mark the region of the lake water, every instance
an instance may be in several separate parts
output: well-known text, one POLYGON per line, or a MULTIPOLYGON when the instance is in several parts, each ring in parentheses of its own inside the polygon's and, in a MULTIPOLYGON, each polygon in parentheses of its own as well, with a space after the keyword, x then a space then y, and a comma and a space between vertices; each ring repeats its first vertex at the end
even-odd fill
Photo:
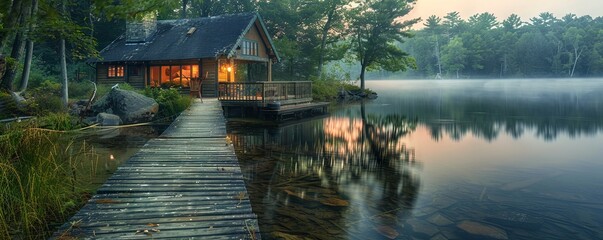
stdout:
POLYGON ((379 99, 369 102, 332 107, 329 116, 276 127, 251 127, 245 123, 229 122, 228 130, 241 164, 254 210, 258 216, 263 238, 313 239, 603 239, 603 79, 530 79, 515 80, 368 81, 366 86, 379 93, 379 99))
POLYGON ((167 125, 157 125, 153 126, 142 126, 123 128, 116 128, 96 129, 86 130, 83 134, 74 136, 68 136, 69 139, 73 139, 76 145, 73 149, 80 149, 84 143, 91 151, 85 160, 77 165, 78 177, 81 182, 83 191, 93 192, 105 182, 117 169, 122 164, 139 151, 144 145, 149 140, 157 137, 166 129, 167 125))

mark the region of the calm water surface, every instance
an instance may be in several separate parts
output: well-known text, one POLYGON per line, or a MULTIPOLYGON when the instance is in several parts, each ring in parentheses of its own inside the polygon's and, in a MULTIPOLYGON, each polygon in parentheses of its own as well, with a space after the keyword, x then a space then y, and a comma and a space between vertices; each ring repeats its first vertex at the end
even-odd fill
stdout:
POLYGON ((93 192, 105 182, 116 170, 119 166, 125 162, 142 148, 147 141, 157 137, 166 129, 167 125, 158 125, 154 126, 142 126, 125 128, 99 129, 88 130, 83 134, 75 137, 76 149, 79 149, 83 143, 90 149, 92 154, 86 158, 86 161, 81 163, 78 167, 78 174, 84 186, 82 186, 85 190, 93 192))
POLYGON ((332 113, 326 117, 278 127, 250 127, 246 124, 229 122, 228 130, 242 165, 254 211, 258 214, 263 238, 359 239, 603 239, 603 105, 603 79, 541 80, 526 80, 406 81, 371 81, 366 84, 381 96, 375 101, 332 108, 332 113))

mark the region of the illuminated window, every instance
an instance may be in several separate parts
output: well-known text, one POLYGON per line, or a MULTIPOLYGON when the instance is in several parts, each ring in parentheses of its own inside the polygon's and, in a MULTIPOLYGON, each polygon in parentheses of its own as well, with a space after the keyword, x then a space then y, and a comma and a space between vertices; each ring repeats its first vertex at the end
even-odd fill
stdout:
POLYGON ((199 66, 197 65, 192 65, 192 77, 194 78, 198 78, 199 76, 199 66))
POLYGON ((189 65, 182 65, 181 68, 181 73, 180 77, 181 85, 184 87, 188 87, 190 83, 191 73, 191 66, 189 65))
POLYGON ((172 83, 178 85, 182 85, 182 82, 183 78, 181 72, 180 66, 171 66, 170 76, 172 83))
POLYGON ((191 78, 199 77, 199 65, 165 65, 161 66, 151 66, 150 77, 151 87, 159 87, 163 84, 170 83, 167 85, 175 85, 185 87, 189 87, 191 78))
POLYGON ((150 74, 151 86, 154 87, 159 87, 161 83, 161 77, 160 79, 161 71, 161 67, 159 66, 152 66, 151 69, 150 74))
POLYGON ((241 47, 241 51, 243 55, 259 56, 258 46, 258 43, 254 41, 244 40, 241 47))
POLYGON ((171 71, 170 66, 161 66, 161 84, 167 83, 171 82, 171 71))
POLYGON ((124 66, 116 65, 109 65, 108 68, 108 76, 109 78, 120 77, 124 77, 124 66))

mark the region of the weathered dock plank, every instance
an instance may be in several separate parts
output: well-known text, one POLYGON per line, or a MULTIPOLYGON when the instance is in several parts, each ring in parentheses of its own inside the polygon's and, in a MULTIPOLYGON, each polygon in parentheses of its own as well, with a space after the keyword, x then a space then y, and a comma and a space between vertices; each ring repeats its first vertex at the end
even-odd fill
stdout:
POLYGON ((87 204, 54 234, 52 238, 74 237, 80 239, 160 239, 164 238, 179 239, 260 239, 256 216, 252 211, 242 174, 233 148, 226 136, 225 120, 219 102, 215 99, 204 99, 203 103, 197 102, 179 116, 160 137, 147 142, 142 149, 127 161, 97 190, 97 194, 90 199, 87 204))

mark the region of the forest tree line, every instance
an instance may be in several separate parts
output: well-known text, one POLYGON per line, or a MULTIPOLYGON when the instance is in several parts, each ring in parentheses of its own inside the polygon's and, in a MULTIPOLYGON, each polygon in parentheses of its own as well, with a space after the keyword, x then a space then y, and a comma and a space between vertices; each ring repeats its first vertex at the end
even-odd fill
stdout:
POLYGON ((275 80, 303 80, 327 78, 332 74, 324 70, 325 63, 346 58, 356 62, 361 72, 375 70, 399 71, 414 67, 414 60, 395 44, 409 37, 408 30, 420 19, 399 20, 410 12, 416 0, 302 0, 281 0, 277 1, 263 0, 181 0, 165 1, 155 0, 143 1, 123 0, 119 1, 107 0, 0 0, 0 5, 9 7, 0 9, 0 37, 0 53, 6 60, 6 71, 0 83, 0 89, 22 92, 27 88, 28 81, 23 77, 31 65, 30 85, 35 85, 45 80, 67 83, 67 79, 72 80, 92 79, 93 69, 84 63, 88 58, 98 56, 99 51, 125 32, 125 22, 154 11, 158 20, 203 17, 244 12, 259 12, 263 19, 281 57, 281 62, 274 65, 273 74, 275 80))
POLYGON ((407 74, 406 77, 435 78, 439 76, 446 78, 481 78, 546 77, 590 77, 603 75, 603 18, 570 14, 558 18, 551 13, 545 12, 526 21, 514 14, 500 22, 492 13, 477 14, 463 20, 457 12, 452 12, 441 18, 433 15, 421 22, 425 28, 414 32, 414 37, 401 44, 402 48, 407 51, 416 59, 417 69, 407 74))

